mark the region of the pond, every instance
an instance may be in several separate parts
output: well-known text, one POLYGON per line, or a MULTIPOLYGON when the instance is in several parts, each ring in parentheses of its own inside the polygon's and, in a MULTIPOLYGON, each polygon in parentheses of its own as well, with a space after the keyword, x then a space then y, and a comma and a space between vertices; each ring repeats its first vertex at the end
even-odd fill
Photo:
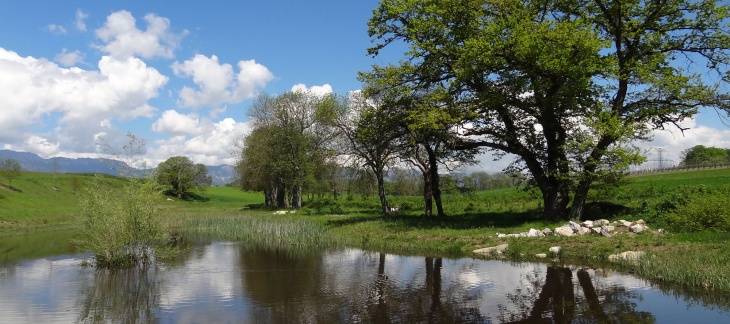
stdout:
POLYGON ((528 263, 397 255, 351 249, 308 251, 266 249, 233 242, 201 242, 190 245, 176 262, 154 268, 111 271, 81 266, 84 254, 70 254, 28 258, 8 257, 12 242, 0 241, 0 271, 0 317, 3 323, 71 323, 75 322, 158 323, 429 323, 578 322, 606 322, 709 323, 730 322, 726 296, 687 293, 667 287, 658 287, 625 273, 552 264, 528 263))

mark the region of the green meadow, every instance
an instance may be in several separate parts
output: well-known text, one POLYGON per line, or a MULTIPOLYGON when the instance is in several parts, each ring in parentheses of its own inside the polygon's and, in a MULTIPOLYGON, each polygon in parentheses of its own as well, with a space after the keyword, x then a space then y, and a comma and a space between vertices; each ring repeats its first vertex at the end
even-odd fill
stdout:
MULTIPOLYGON (((385 216, 380 215, 377 197, 341 194, 337 201, 329 197, 305 199, 304 208, 281 215, 261 207, 264 197, 259 193, 244 192, 230 187, 213 187, 194 193, 187 201, 171 197, 160 197, 160 206, 170 230, 185 237, 204 236, 270 246, 283 245, 300 248, 346 246, 404 254, 486 257, 471 253, 474 249, 508 243, 510 248, 501 257, 510 259, 590 265, 606 263, 609 255, 626 251, 645 251, 650 255, 639 263, 612 265, 628 268, 646 279, 696 288, 730 292, 730 250, 725 247, 730 239, 730 216, 724 207, 730 200, 730 169, 708 169, 672 173, 631 176, 622 187, 593 190, 586 214, 587 219, 633 220, 644 219, 651 230, 637 234, 624 233, 610 237, 593 236, 526 238, 497 238, 497 233, 518 233, 531 229, 555 228, 563 223, 541 221, 539 192, 513 188, 444 196, 445 218, 425 218, 421 216, 423 205, 421 197, 389 196, 390 205, 399 207, 399 212, 385 216), (547 253, 550 246, 562 246, 562 252, 547 259, 537 259, 534 254, 547 253), (665 233, 657 233, 659 228, 666 229, 665 233)), ((0 186, 0 236, 5 236, 4 243, 23 233, 37 233, 78 228, 78 194, 94 176, 87 174, 54 174, 25 172, 21 178, 14 180, 12 189, 0 186)), ((34 246, 18 238, 12 247, 3 247, 33 257, 34 246)), ((109 176, 104 181, 112 188, 120 188, 127 180, 109 176)))

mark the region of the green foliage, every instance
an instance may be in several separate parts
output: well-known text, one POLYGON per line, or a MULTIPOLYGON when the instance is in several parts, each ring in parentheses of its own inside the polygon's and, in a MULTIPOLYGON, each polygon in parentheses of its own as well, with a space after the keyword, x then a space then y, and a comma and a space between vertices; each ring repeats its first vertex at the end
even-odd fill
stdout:
POLYGON ((0 164, 0 176, 8 180, 8 185, 12 187, 12 180, 21 177, 21 167, 20 163, 16 160, 12 159, 4 159, 0 164))
POLYGON ((164 192, 181 198, 187 194, 199 184, 204 186, 210 180, 207 174, 207 169, 201 164, 195 165, 188 157, 180 156, 174 156, 159 164, 156 169, 154 178, 156 183, 161 186, 164 192))
POLYGON ((726 232, 730 231, 730 208, 727 207, 730 200, 730 188, 709 189, 705 186, 701 185, 699 186, 685 186, 667 195, 657 206, 657 212, 659 216, 664 218, 669 229, 673 231, 682 232, 719 231, 726 232))
POLYGON ((706 147, 703 145, 697 145, 682 152, 683 159, 682 157, 681 165, 688 166, 708 166, 729 163, 730 161, 730 150, 722 148, 710 147, 706 147))
POLYGON ((157 259, 168 255, 167 246, 167 236, 160 219, 160 213, 157 204, 161 195, 153 182, 133 179, 120 191, 113 189, 104 182, 102 178, 97 176, 82 193, 80 199, 80 216, 83 225, 79 239, 75 241, 81 249, 93 252, 97 267, 116 268, 130 267, 138 264, 145 265, 152 263, 157 259))
POLYGON ((539 1, 507 0, 499 1, 453 0, 382 0, 367 24, 375 45, 367 51, 374 56, 387 46, 406 44, 407 48, 400 62, 361 73, 361 78, 373 84, 420 93, 436 92, 446 96, 433 101, 443 104, 433 111, 412 108, 408 126, 425 129, 446 122, 463 127, 468 138, 461 138, 460 148, 486 147, 500 154, 518 156, 511 168, 516 171, 528 170, 544 197, 544 217, 552 219, 566 218, 568 203, 572 199, 572 216, 581 216, 582 207, 593 182, 614 183, 629 165, 644 160, 633 142, 646 139, 651 130, 670 124, 678 125, 702 107, 730 110, 727 98, 727 67, 730 62, 730 38, 725 25, 730 13, 724 3, 710 0, 644 1, 598 1, 578 2, 563 0, 539 1), (457 114, 450 114, 451 108, 466 109, 457 114))

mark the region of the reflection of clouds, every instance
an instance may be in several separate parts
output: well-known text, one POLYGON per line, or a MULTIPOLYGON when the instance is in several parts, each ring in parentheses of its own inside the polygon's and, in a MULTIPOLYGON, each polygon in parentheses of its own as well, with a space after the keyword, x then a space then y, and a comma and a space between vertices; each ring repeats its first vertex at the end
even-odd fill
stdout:
POLYGON ((30 260, 0 268, 4 274, 12 274, 12 277, 0 277, 0 318, 3 323, 73 323, 76 319, 77 313, 68 311, 76 306, 76 298, 82 282, 90 279, 93 270, 80 268, 81 259, 64 257, 56 259, 51 258, 30 260))

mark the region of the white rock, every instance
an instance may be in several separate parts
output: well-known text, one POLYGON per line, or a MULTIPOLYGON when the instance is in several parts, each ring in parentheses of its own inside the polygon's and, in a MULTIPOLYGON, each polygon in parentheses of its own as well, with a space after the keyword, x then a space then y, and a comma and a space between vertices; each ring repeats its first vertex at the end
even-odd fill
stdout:
POLYGON ((274 214, 277 215, 283 215, 287 214, 287 211, 285 210, 278 210, 280 211, 275 211, 274 214))
POLYGON ((527 234, 528 237, 542 237, 546 235, 541 232, 541 231, 534 229, 531 228, 527 234))
POLYGON ((601 232, 601 228, 599 227, 595 227, 591 228, 591 231, 596 234, 600 234, 601 232))
POLYGON ((642 219, 640 219, 635 222, 636 224, 640 224, 645 225, 645 221, 642 219))
POLYGON ((540 258, 546 258, 547 256, 547 254, 543 253, 538 253, 540 254, 535 254, 535 257, 540 258))
POLYGON ((608 226, 603 226, 602 229, 604 229, 608 232, 611 233, 609 232, 613 232, 615 231, 615 227, 610 225, 606 225, 608 226))
POLYGON ((641 251, 628 251, 617 254, 613 254, 608 257, 609 261, 615 262, 623 260, 634 262, 639 260, 641 257, 645 256, 645 252, 641 251))
POLYGON ((581 236, 589 234, 592 231, 588 228, 584 227, 580 227, 576 233, 577 235, 581 236))
POLYGON ((572 230, 577 232, 582 226, 579 224, 572 221, 569 221, 568 225, 572 230))
POLYGON ((491 253, 501 254, 505 252, 508 247, 508 244, 501 244, 501 245, 479 249, 473 251, 474 253, 485 254, 493 254, 491 253))
POLYGON ((554 254, 559 254, 561 251, 561 247, 559 246, 554 246, 549 248, 549 252, 553 253, 554 254))
POLYGON ((573 236, 574 234, 574 230, 567 226, 562 226, 555 229, 555 234, 561 236, 573 236))
POLYGON ((613 231, 613 227, 611 226, 602 226, 600 229, 600 230, 599 234, 605 237, 612 237, 611 231, 613 231))
POLYGON ((644 225, 642 224, 636 224, 629 227, 629 231, 635 233, 639 233, 645 230, 646 229, 644 225))
POLYGON ((596 226, 605 226, 610 224, 610 222, 608 220, 604 219, 600 219, 594 222, 595 227, 596 226))
POLYGON ((497 233, 497 238, 505 238, 506 236, 506 234, 502 233, 497 233))
POLYGON ((595 226, 593 221, 588 220, 583 222, 582 221, 582 225, 583 227, 592 228, 595 226))
POLYGON ((619 224, 622 226, 626 227, 630 227, 633 223, 628 221, 623 220, 619 220, 619 224))
POLYGON ((547 236, 549 235, 553 235, 553 231, 548 228, 546 228, 542 230, 542 233, 547 236))

